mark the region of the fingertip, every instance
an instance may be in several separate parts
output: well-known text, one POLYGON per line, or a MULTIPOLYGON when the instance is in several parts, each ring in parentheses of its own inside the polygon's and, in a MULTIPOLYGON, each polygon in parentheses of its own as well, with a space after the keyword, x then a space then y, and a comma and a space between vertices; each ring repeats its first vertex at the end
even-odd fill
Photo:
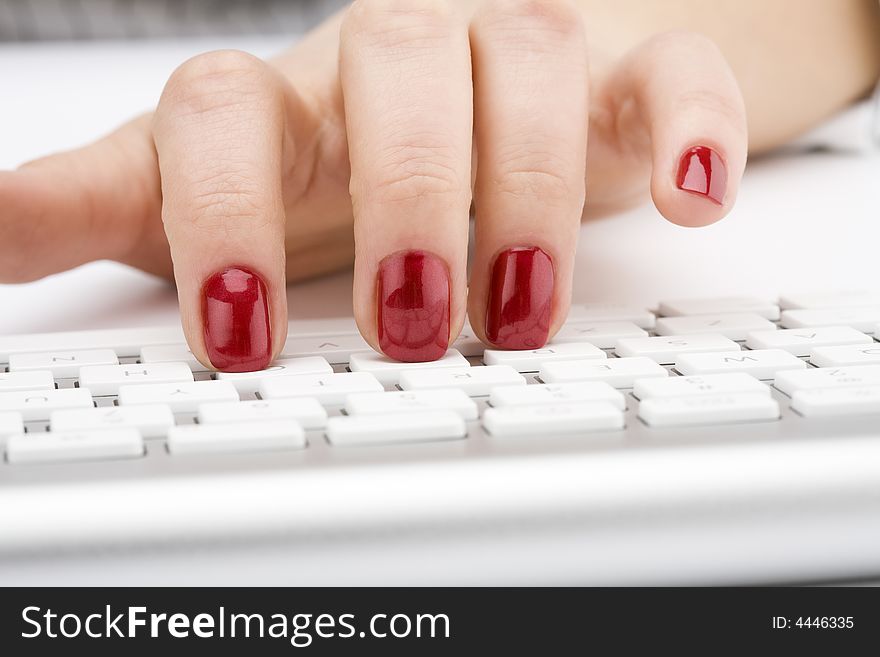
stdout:
POLYGON ((427 251, 411 249, 393 253, 383 258, 379 264, 376 280, 376 336, 380 350, 391 358, 405 362, 428 362, 442 358, 448 349, 451 339, 450 323, 452 290, 449 266, 440 256, 427 251))
POLYGON ((229 266, 209 275, 201 285, 200 306, 196 311, 199 316, 195 317, 190 313, 185 329, 192 349, 200 361, 219 371, 230 372, 256 371, 266 369, 280 350, 279 341, 282 345, 287 330, 279 331, 279 323, 270 311, 271 301, 265 278, 254 270, 244 266, 229 266))
POLYGON ((680 156, 676 176, 675 188, 703 197, 719 206, 723 206, 727 190, 728 173, 726 164, 719 152, 709 146, 697 145, 685 150, 680 156))
POLYGON ((487 281, 483 332, 485 340, 495 348, 507 350, 529 350, 543 347, 550 335, 558 296, 558 264, 552 254, 554 249, 530 245, 503 248, 493 258, 487 281))
POLYGON ((625 58, 618 72, 617 89, 621 98, 634 98, 650 135, 652 158, 651 192, 656 207, 666 219, 677 225, 687 227, 706 226, 723 218, 732 208, 747 156, 748 134, 744 102, 735 76, 717 45, 701 34, 678 31, 655 35, 625 58))
POLYGON ((684 227, 700 227, 712 224, 726 216, 733 207, 737 189, 736 180, 730 174, 730 166, 721 148, 698 144, 683 148, 673 163, 663 163, 659 166, 655 163, 651 186, 651 192, 654 203, 660 213, 671 223, 684 227))

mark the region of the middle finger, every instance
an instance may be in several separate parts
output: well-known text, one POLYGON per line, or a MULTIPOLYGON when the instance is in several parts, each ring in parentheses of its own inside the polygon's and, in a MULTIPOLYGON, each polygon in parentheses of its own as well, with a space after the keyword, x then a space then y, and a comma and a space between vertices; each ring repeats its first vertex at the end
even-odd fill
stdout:
POLYGON ((348 12, 341 29, 340 68, 351 164, 351 189, 356 241, 354 308, 358 325, 365 338, 387 355, 402 361, 430 361, 442 356, 464 320, 466 286, 466 267, 472 135, 472 100, 469 46, 464 22, 445 3, 434 0, 358 0, 348 12))
POLYGON ((570 301, 572 270, 584 199, 588 104, 586 47, 581 15, 569 3, 555 0, 492 0, 475 18, 470 28, 474 68, 474 104, 476 145, 479 156, 475 188, 476 246, 469 296, 469 313, 474 330, 486 341, 499 349, 535 349, 541 347, 565 319, 570 301))

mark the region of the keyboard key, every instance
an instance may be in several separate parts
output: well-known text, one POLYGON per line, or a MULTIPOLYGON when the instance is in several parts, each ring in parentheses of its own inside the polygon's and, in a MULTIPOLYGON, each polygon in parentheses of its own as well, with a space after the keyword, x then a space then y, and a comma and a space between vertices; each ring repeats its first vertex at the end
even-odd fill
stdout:
POLYGON ((738 353, 723 352, 719 353, 685 354, 680 356, 675 365, 675 369, 683 375, 696 375, 717 374, 729 372, 743 372, 763 380, 772 380, 778 372, 785 370, 802 370, 807 368, 807 363, 786 351, 777 349, 742 351, 738 353))
POLYGON ((181 425, 173 427, 169 433, 167 443, 169 453, 175 456, 190 454, 221 453, 240 453, 276 450, 296 450, 306 448, 306 440, 303 428, 295 421, 290 419, 281 421, 250 422, 238 424, 181 425))
POLYGON ((493 408, 545 405, 558 405, 597 402, 606 402, 621 410, 626 410, 625 395, 607 383, 600 381, 529 385, 525 386, 506 386, 496 387, 491 390, 489 402, 493 408))
POLYGON ((654 314, 643 308, 618 304, 588 304, 586 305, 572 305, 569 310, 568 321, 599 322, 612 322, 621 321, 633 323, 643 329, 654 329, 655 321, 654 314))
POLYGON ((504 385, 526 385, 526 379, 513 368, 505 365, 439 370, 416 370, 405 372, 401 375, 399 386, 403 390, 430 390, 448 388, 456 388, 461 390, 469 396, 482 396, 489 395, 492 388, 504 385))
POLYGON ((633 394, 640 400, 659 398, 687 397, 709 395, 721 395, 735 393, 756 393, 771 396, 770 387, 749 374, 738 372, 734 373, 710 374, 702 376, 677 376, 664 379, 640 379, 634 382, 633 394))
POLYGON ((323 406, 314 397, 302 397, 298 398, 263 400, 248 400, 237 403, 210 403, 199 405, 198 417, 200 424, 217 424, 221 423, 240 424, 251 422, 295 420, 305 429, 319 429, 326 426, 327 413, 323 406))
POLYGON ((880 413, 880 385, 871 386, 844 388, 799 390, 792 395, 791 408, 805 417, 827 417, 845 415, 880 413))
POLYGON ((674 364, 681 354, 694 353, 740 351, 740 345, 730 339, 719 334, 706 334, 702 335, 672 336, 659 336, 644 338, 627 338, 619 340, 614 352, 620 357, 644 357, 649 358, 660 364, 674 364))
POLYGON ((159 327, 133 329, 118 329, 0 336, 0 362, 8 362, 10 354, 26 352, 44 352, 75 351, 89 349, 112 349, 118 357, 136 357, 142 346, 181 343, 185 342, 181 326, 159 327))
POLYGON ((140 364, 87 366, 80 369, 79 386, 89 389, 94 396, 106 396, 118 394, 121 386, 136 384, 184 383, 193 381, 193 375, 186 363, 156 363, 152 364, 140 364))
POLYGON ((487 409, 483 415, 482 422, 485 429, 494 437, 519 437, 526 436, 540 439, 549 434, 619 430, 624 427, 624 415, 622 410, 609 402, 580 402, 566 404, 504 407, 487 409))
POLYGON ((467 432, 464 419, 456 412, 448 410, 437 410, 420 413, 402 413, 383 415, 361 415, 350 417, 333 417, 328 420, 326 435, 329 442, 335 446, 358 446, 423 442, 464 438, 467 432))
POLYGON ((603 381, 616 388, 631 388, 635 380, 640 378, 657 377, 668 377, 668 371, 653 360, 645 357, 632 357, 630 358, 610 358, 603 362, 591 361, 566 361, 546 364, 541 370, 539 377, 544 383, 558 383, 584 381, 603 381))
POLYGON ((659 305, 659 312, 663 316, 711 315, 737 313, 752 313, 769 320, 775 320, 779 318, 780 310, 777 305, 754 297, 726 297, 687 299, 681 299, 662 301, 659 305))
POLYGON ((829 388, 841 388, 880 385, 880 365, 868 365, 833 368, 815 368, 802 371, 787 371, 778 373, 773 385, 782 392, 791 396, 795 391, 802 390, 829 388))
POLYGON ((51 372, 55 378, 69 378, 78 377, 81 366, 94 365, 118 365, 118 359, 114 351, 107 349, 94 349, 92 350, 47 352, 14 354, 10 355, 9 366, 9 372, 22 372, 43 370, 51 372))
POLYGON ((145 346, 140 351, 139 361, 144 364, 176 362, 183 362, 194 372, 201 372, 210 371, 210 369, 198 361, 186 344, 175 344, 171 345, 165 345, 145 346))
POLYGON ((777 420, 780 416, 779 404, 772 397, 757 393, 733 393, 722 395, 711 395, 691 397, 656 398, 645 400, 639 404, 638 416, 651 427, 676 427, 709 424, 721 424, 767 420, 777 420))
POLYGON ((403 372, 416 370, 457 369, 470 367, 470 363, 455 349, 449 349, 439 360, 427 362, 400 362, 373 351, 352 353, 350 359, 349 366, 352 372, 365 372, 371 374, 384 385, 393 385, 397 384, 403 372))
POLYGON ((354 317, 332 317, 330 318, 293 319, 288 321, 288 336, 295 337, 311 337, 324 338, 331 336, 359 335, 359 330, 354 317))
POLYGON ((869 336, 852 328, 843 326, 839 327, 824 327, 804 329, 786 329, 750 332, 747 336, 746 345, 751 349, 782 349, 796 356, 810 356, 813 349, 817 347, 853 344, 871 344, 875 341, 869 336))
POLYGON ((483 358, 486 365, 507 365, 521 372, 539 372, 542 363, 569 360, 597 359, 602 360, 607 357, 604 351, 589 343, 576 343, 549 344, 544 347, 533 350, 521 350, 513 351, 507 350, 485 349, 483 358))
POLYGON ((76 408, 94 408, 94 403, 89 390, 82 388, 69 388, 65 389, 12 392, 0 392, 0 412, 10 411, 20 413, 26 422, 49 420, 51 413, 56 410, 76 408))
POLYGON ((226 381, 208 381, 128 385, 120 386, 118 402, 120 406, 152 404, 161 404, 168 405, 173 413, 181 413, 196 412, 201 404, 212 402, 239 402, 239 396, 234 386, 226 381))
POLYGON ((435 410, 449 410, 457 413, 466 421, 476 420, 478 416, 478 408, 476 403, 460 389, 440 389, 436 390, 397 391, 369 393, 357 393, 348 395, 345 404, 346 413, 351 416, 420 412, 435 410))
POLYGON ((219 372, 215 375, 216 380, 230 381, 241 395, 248 394, 253 394, 257 392, 262 381, 267 378, 284 375, 319 374, 334 373, 331 365, 322 357, 302 357, 276 360, 271 366, 262 371, 233 373, 219 372))
POLYGON ((847 308, 863 306, 880 306, 880 291, 854 290, 845 291, 787 294, 780 297, 780 306, 784 309, 842 308, 847 308))
POLYGON ((867 306, 856 308, 814 309, 792 310, 783 311, 780 318, 781 325, 785 328, 805 328, 833 326, 848 326, 856 330, 867 333, 873 333, 880 322, 880 306, 867 306))
POLYGON ((810 362, 819 367, 830 367, 880 364, 880 343, 875 342, 871 345, 851 345, 824 347, 819 347, 814 349, 810 358, 810 362))
POLYGON ((50 427, 52 432, 75 432, 103 429, 136 428, 144 438, 160 438, 166 436, 169 430, 174 424, 174 418, 169 406, 158 404, 120 407, 112 406, 52 411, 50 418, 50 427))
POLYGON ((0 372, 0 392, 28 391, 29 390, 51 390, 55 389, 55 383, 51 372, 47 371, 28 371, 24 372, 0 372))
POLYGON ((776 328, 775 324, 757 314, 749 313, 737 313, 733 314, 701 315, 674 317, 666 317, 658 319, 656 325, 656 333, 663 336, 700 334, 713 333, 722 335, 732 340, 745 340, 749 331, 760 330, 772 330, 776 328))
POLYGON ((611 322, 582 322, 575 319, 566 323, 553 338, 550 344, 553 345, 572 342, 579 343, 589 343, 603 349, 614 347, 619 339, 630 337, 648 337, 648 332, 633 323, 625 321, 611 322))
POLYGON ((382 384, 371 374, 363 372, 355 373, 338 373, 322 375, 309 375, 283 376, 266 379, 260 384, 259 395, 263 400, 302 397, 314 397, 323 405, 343 405, 348 394, 360 392, 380 392, 384 390, 382 384))
POLYGON ((0 412, 0 439, 5 439, 6 437, 24 432, 23 419, 21 413, 17 412, 0 412))
POLYGON ((281 358, 308 357, 322 357, 332 364, 339 364, 348 363, 351 353, 373 349, 360 334, 345 335, 292 336, 287 339, 281 358))
POLYGON ((122 429, 68 432, 60 432, 19 434, 8 439, 6 447, 7 461, 12 464, 87 461, 113 459, 136 458, 144 455, 143 439, 136 429, 123 428, 122 429))

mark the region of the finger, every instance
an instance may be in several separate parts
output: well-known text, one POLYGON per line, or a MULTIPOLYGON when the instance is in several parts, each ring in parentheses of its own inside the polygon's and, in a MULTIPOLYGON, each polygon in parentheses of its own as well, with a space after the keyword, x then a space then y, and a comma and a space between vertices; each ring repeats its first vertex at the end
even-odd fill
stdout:
POLYGON ((0 171, 0 280, 7 282, 24 282, 77 266, 94 259, 112 259, 129 262, 137 248, 149 243, 153 257, 144 267, 155 273, 168 273, 170 262, 158 219, 161 200, 155 152, 149 127, 149 117, 143 116, 123 126, 98 142, 72 151, 49 156, 27 163, 15 171, 0 171))
POLYGON ((171 249, 184 329, 191 349, 201 362, 222 371, 245 371, 263 369, 280 350, 286 336, 287 316, 285 285, 285 217, 282 190, 282 172, 294 158, 296 132, 310 129, 308 116, 293 91, 264 62, 242 52, 224 51, 197 56, 180 66, 170 78, 160 100, 153 127, 162 181, 163 204, 162 216, 171 249))
POLYGON ((564 320, 570 300, 572 270, 583 205, 587 131, 587 68, 584 32, 579 13, 566 2, 527 0, 494 0, 477 15, 471 25, 471 40, 474 57, 475 131, 479 163, 476 179, 476 250, 471 279, 469 309, 472 326, 482 339, 501 349, 534 349, 542 346, 564 320))
POLYGON ((617 107, 633 107, 621 124, 621 132, 635 134, 648 134, 652 161, 651 192, 656 207, 671 222, 684 226, 702 226, 715 222, 728 213, 734 203, 747 156, 747 129, 744 103, 734 75, 719 49, 706 37, 688 32, 672 32, 654 37, 627 56, 612 79, 610 88, 617 107))
POLYGON ((466 290, 466 268, 472 135, 472 102, 469 49, 465 24, 443 3, 432 0, 363 0, 352 5, 342 25, 340 65, 351 163, 351 192, 355 222, 356 261, 353 305, 359 328, 371 344, 393 358, 406 361, 426 361, 440 358, 463 322, 466 290))

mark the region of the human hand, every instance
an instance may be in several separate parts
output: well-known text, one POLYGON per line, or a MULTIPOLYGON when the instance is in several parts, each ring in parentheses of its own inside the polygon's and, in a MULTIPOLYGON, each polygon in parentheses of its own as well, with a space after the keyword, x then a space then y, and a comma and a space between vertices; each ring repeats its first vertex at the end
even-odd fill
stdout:
POLYGON ((747 142, 743 101, 733 75, 719 50, 707 38, 680 31, 653 36, 617 58, 587 48, 584 10, 561 0, 498 0, 446 3, 435 0, 360 0, 343 15, 329 21, 292 50, 267 63, 240 52, 211 52, 184 63, 170 78, 154 114, 140 117, 94 145, 32 162, 17 171, 0 173, 0 279, 27 281, 95 259, 112 258, 176 280, 185 332, 193 353, 205 364, 229 372, 264 368, 283 347, 287 322, 285 282, 330 271, 355 261, 354 310, 360 331, 372 346, 399 360, 419 361, 439 358, 459 331, 467 313, 479 338, 501 349, 539 348, 559 327, 567 315, 578 227, 583 215, 603 214, 631 205, 649 189, 659 211, 673 223, 698 227, 718 220, 731 209, 746 159, 747 142), (473 198, 476 218, 476 249, 469 283, 466 276, 468 217, 473 198))

